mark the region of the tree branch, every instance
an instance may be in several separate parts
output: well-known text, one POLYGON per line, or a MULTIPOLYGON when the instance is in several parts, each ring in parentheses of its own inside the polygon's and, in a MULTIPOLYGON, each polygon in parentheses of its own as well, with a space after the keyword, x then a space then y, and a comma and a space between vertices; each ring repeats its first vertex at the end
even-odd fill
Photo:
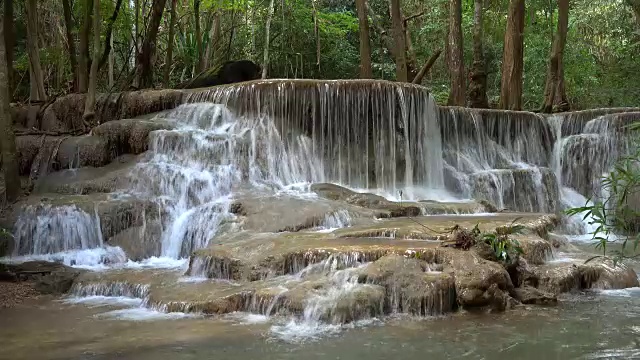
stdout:
POLYGON ((102 69, 108 60, 108 57, 111 50, 111 44, 110 40, 112 36, 113 28, 115 22, 117 18, 123 1, 121 0, 117 0, 114 11, 108 22, 106 33, 104 50, 100 59, 98 70, 99 71, 102 69))
POLYGON ((442 50, 439 49, 432 55, 421 69, 420 71, 413 80, 412 83, 415 84, 421 84, 424 77, 429 71, 430 69, 441 54, 442 50))
POLYGON ((407 22, 422 16, 424 15, 425 11, 422 11, 418 13, 405 18, 404 19, 403 21, 405 26, 406 26, 407 22))

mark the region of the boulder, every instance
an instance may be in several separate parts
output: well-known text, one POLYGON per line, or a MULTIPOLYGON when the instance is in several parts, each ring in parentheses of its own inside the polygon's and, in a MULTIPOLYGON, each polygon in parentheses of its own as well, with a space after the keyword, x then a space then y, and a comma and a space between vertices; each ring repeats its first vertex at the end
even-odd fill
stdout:
POLYGON ((553 305, 557 304, 557 297, 553 294, 542 291, 534 287, 528 286, 523 286, 525 287, 515 289, 516 299, 524 304, 541 305, 553 305))
POLYGON ((213 67, 199 74, 195 77, 182 83, 177 86, 178 89, 191 89, 215 86, 218 85, 229 84, 253 80, 260 79, 260 74, 261 70, 260 66, 249 60, 239 60, 237 61, 228 61, 218 67, 213 67))
POLYGON ((76 278, 86 271, 69 267, 59 263, 48 262, 44 261, 31 261, 19 264, 9 264, 5 265, 6 271, 14 273, 18 279, 30 281, 35 281, 34 288, 43 294, 64 294, 70 290, 76 278))
POLYGON ((636 272, 631 268, 622 264, 615 266, 608 260, 594 260, 588 263, 560 265, 544 266, 535 270, 540 280, 540 289, 550 293, 557 294, 579 290, 588 289, 620 289, 639 286, 638 278, 636 272))

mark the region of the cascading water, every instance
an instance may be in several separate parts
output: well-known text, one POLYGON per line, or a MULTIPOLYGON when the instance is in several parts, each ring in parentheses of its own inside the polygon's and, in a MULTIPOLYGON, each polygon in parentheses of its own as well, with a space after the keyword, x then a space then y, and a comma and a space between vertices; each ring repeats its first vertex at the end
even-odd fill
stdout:
POLYGON ((58 261, 68 265, 87 267, 102 263, 121 263, 126 261, 126 256, 120 248, 104 246, 100 225, 97 212, 93 216, 74 205, 61 206, 41 205, 35 206, 31 205, 24 208, 16 222, 13 235, 14 241, 14 247, 12 261, 31 260, 39 260, 58 261))
POLYGON ((152 132, 150 148, 152 156, 149 161, 139 164, 132 177, 134 192, 155 199, 162 199, 169 214, 167 230, 163 233, 161 255, 173 258, 187 257, 193 250, 205 247, 218 232, 223 224, 232 218, 229 209, 233 189, 245 184, 260 187, 279 189, 291 184, 322 180, 322 174, 318 171, 319 165, 310 151, 307 138, 301 135, 293 137, 291 142, 284 142, 273 122, 268 117, 237 118, 225 106, 209 103, 183 105, 164 116, 176 122, 176 129, 152 132))
POLYGON ((310 152, 320 161, 318 171, 328 181, 354 188, 376 189, 380 193, 395 194, 401 189, 409 199, 420 199, 431 193, 444 191, 441 133, 435 103, 424 88, 418 86, 380 81, 314 81, 278 80, 246 85, 225 86, 194 93, 188 99, 189 103, 206 101, 225 104, 242 116, 266 116, 272 120, 282 135, 282 140, 287 144, 293 144, 300 133, 308 135, 310 152))

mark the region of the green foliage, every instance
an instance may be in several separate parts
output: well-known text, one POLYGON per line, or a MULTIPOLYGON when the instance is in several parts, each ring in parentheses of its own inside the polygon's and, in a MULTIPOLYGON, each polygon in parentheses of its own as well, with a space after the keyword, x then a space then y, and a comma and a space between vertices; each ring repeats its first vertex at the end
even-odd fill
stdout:
POLYGON ((515 235, 522 234, 525 229, 525 226, 520 224, 516 224, 518 219, 515 219, 510 225, 497 228, 494 232, 486 232, 481 234, 482 240, 492 248, 498 260, 507 263, 511 263, 516 260, 519 255, 523 254, 523 251, 518 241, 510 236, 515 235))
MULTIPOLYGON (((640 219, 639 199, 640 193, 640 145, 637 140, 633 138, 630 154, 619 159, 610 171, 602 178, 603 197, 588 203, 584 206, 569 209, 565 211, 567 215, 582 215, 584 220, 588 220, 590 224, 596 227, 593 233, 596 249, 601 251, 603 257, 611 256, 615 264, 626 259, 640 257, 637 252, 640 241, 640 234, 637 230, 640 219), (620 245, 619 249, 608 250, 614 245, 620 245)), ((635 133, 640 129, 640 121, 627 127, 628 131, 635 133)))

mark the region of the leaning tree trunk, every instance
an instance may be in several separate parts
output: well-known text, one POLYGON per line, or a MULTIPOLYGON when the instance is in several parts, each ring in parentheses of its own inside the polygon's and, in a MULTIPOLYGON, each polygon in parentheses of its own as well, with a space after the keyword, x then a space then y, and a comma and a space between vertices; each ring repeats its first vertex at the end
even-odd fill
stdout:
POLYGON ((395 51, 396 73, 396 81, 403 82, 408 82, 406 51, 405 50, 406 43, 400 5, 400 0, 391 0, 391 17, 395 51))
POLYGON ((26 4, 27 16, 27 45, 29 57, 30 67, 33 77, 31 78, 32 84, 36 90, 37 99, 34 100, 46 101, 46 94, 44 84, 44 77, 40 61, 38 41, 37 8, 37 0, 27 0, 26 4))
POLYGON ((449 37, 450 61, 449 65, 451 84, 451 90, 448 104, 456 106, 465 106, 466 84, 464 65, 462 23, 462 0, 450 0, 449 19, 449 37))
POLYGON ((155 55, 155 49, 159 28, 166 2, 166 0, 154 0, 152 5, 151 16, 148 24, 145 38, 140 51, 136 57, 136 70, 132 87, 136 89, 152 87, 153 81, 153 65, 152 61, 155 55))
POLYGON ((503 53, 501 86, 500 107, 509 110, 521 110, 522 106, 523 70, 524 42, 525 10, 525 0, 511 0, 508 13, 506 30, 504 40, 504 49, 503 53))
POLYGON ((195 26, 196 48, 197 62, 196 73, 202 72, 204 68, 204 54, 202 34, 201 28, 200 13, 200 6, 201 0, 194 0, 194 16, 195 26))
MULTIPOLYGON (((88 91, 85 104, 85 108, 83 118, 85 125, 94 125, 97 79, 97 75, 99 66, 99 62, 96 55, 96 58, 92 61, 89 78, 88 91)), ((93 10, 93 28, 94 36, 93 43, 94 49, 93 53, 97 55, 100 53, 100 41, 101 37, 100 28, 101 21, 100 16, 100 0, 93 0, 94 9, 93 10)))
POLYGON ((93 0, 85 0, 84 5, 84 15, 82 27, 80 34, 79 45, 79 55, 78 68, 79 78, 78 82, 79 92, 86 93, 88 88, 90 55, 89 50, 89 41, 91 30, 91 16, 93 5, 93 0))
POLYGON ((266 22, 265 29, 265 40, 263 58, 262 79, 266 79, 268 74, 269 60, 270 35, 270 27, 274 12, 274 0, 270 0, 269 10, 268 15, 266 22))
POLYGON ((473 63, 470 76, 469 92, 468 97, 468 106, 475 108, 489 108, 486 90, 487 88, 487 77, 483 51, 483 35, 482 31, 483 25, 483 0, 475 0, 473 34, 473 63))
POLYGON ((73 23, 72 10, 70 0, 63 0, 63 8, 65 23, 66 33, 68 48, 68 52, 70 63, 73 73, 73 90, 74 92, 78 91, 79 79, 79 73, 76 54, 75 43, 73 33, 74 24, 73 23))
MULTIPOLYGON (((117 0, 114 10, 111 16, 107 25, 105 40, 105 44, 100 60, 98 70, 100 71, 109 60, 110 62, 110 57, 113 53, 113 28, 116 21, 118 17, 123 0, 117 0)), ((97 55, 93 56, 97 59, 97 55)))
POLYGON ((170 15, 170 23, 168 39, 168 45, 165 60, 165 64, 163 70, 163 86, 169 89, 170 75, 174 43, 175 30, 176 22, 177 18, 176 13, 177 0, 172 0, 170 15))
POLYGON ((4 0, 4 33, 6 57, 7 70, 8 92, 11 100, 14 81, 13 58, 15 39, 13 7, 13 0, 4 0))
POLYGON ((360 61, 360 78, 367 79, 372 77, 371 53, 369 29, 366 0, 356 0, 356 5, 359 21, 359 39, 360 61))
POLYGON ((213 58, 215 55, 214 49, 220 45, 221 25, 221 18, 220 14, 217 10, 213 16, 213 21, 209 34, 209 39, 207 44, 203 61, 203 71, 209 69, 215 62, 213 58))
POLYGON ((0 20, 0 47, 0 151, 4 176, 6 201, 12 203, 17 199, 21 192, 21 187, 18 169, 18 164, 15 139, 12 126, 9 87, 7 58, 5 46, 5 33, 4 22, 7 18, 1 15, 0 20))
POLYGON ((558 17, 557 32, 554 38, 551 55, 550 56, 549 65, 545 88, 544 101, 542 108, 542 112, 549 113, 556 111, 561 112, 570 110, 570 106, 566 96, 564 77, 563 58, 568 29, 569 0, 558 0, 558 17))

